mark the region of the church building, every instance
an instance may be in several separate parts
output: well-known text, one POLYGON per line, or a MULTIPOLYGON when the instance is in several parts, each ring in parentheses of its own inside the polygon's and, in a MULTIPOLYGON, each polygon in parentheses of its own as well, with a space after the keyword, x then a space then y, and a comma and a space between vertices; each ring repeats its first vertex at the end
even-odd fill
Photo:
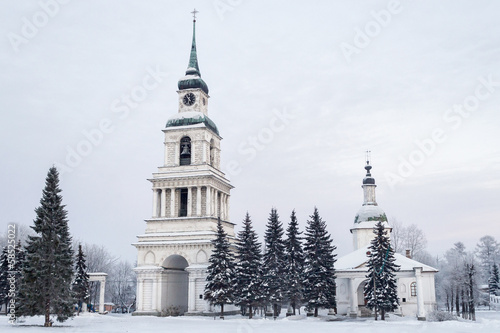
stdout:
MULTIPOLYGON (((208 116, 209 88, 201 76, 196 52, 195 31, 196 19, 194 19, 192 44, 188 67, 185 74, 178 82, 178 112, 169 118, 164 129, 164 162, 151 177, 153 206, 151 218, 146 219, 146 229, 144 234, 137 236, 137 242, 133 244, 138 252, 136 272, 137 276, 137 294, 135 315, 158 315, 199 314, 210 312, 214 310, 203 298, 208 260, 213 249, 211 241, 216 238, 217 222, 219 218, 231 242, 235 239, 234 226, 229 217, 230 192, 233 187, 220 168, 221 149, 220 144, 222 139, 216 125, 208 116)), ((337 314, 355 317, 372 315, 366 307, 363 290, 367 280, 367 254, 370 243, 374 236, 373 227, 381 220, 390 234, 391 230, 385 213, 377 204, 375 194, 375 180, 371 175, 371 166, 367 160, 365 179, 363 179, 364 203, 355 218, 352 230, 354 252, 338 259, 335 266, 337 274, 337 314)), ((436 269, 399 254, 395 254, 396 264, 402 266, 396 275, 400 305, 397 313, 404 316, 416 316, 423 319, 436 305, 434 279, 436 269)), ((229 312, 237 309, 233 306, 226 306, 229 312)))
MULTIPOLYGON (((375 191, 376 185, 371 173, 372 167, 368 160, 365 167, 366 175, 362 183, 364 195, 364 203, 355 217, 352 230, 354 252, 338 259, 335 265, 337 273, 337 308, 338 314, 354 317, 371 316, 372 312, 365 305, 364 286, 368 280, 366 276, 368 272, 367 265, 370 242, 375 236, 373 232, 375 225, 381 220, 389 237, 392 230, 387 220, 386 213, 377 205, 375 191)), ((400 266, 400 270, 396 274, 400 306, 396 314, 404 316, 415 316, 423 320, 427 313, 436 308, 435 285, 435 280, 436 269, 395 252, 395 264, 400 266)))
POLYGON ((210 311, 210 306, 203 298, 208 260, 213 248, 211 242, 216 236, 217 221, 219 217, 228 236, 234 239, 234 224, 230 222, 229 213, 230 192, 233 187, 220 169, 221 137, 216 124, 208 117, 209 88, 202 78, 198 64, 195 37, 196 18, 193 23, 193 36, 189 63, 185 75, 178 82, 178 113, 169 118, 164 129, 164 162, 152 176, 153 208, 151 218, 146 220, 146 230, 133 245, 138 249, 137 267, 135 269, 137 276, 137 288, 136 315, 170 315, 190 313, 198 313, 210 311))

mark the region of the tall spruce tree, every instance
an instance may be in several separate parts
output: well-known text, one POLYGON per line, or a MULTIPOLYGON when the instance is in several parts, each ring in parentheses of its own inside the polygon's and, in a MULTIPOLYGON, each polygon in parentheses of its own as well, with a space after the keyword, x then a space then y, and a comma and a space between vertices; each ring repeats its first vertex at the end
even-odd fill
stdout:
POLYGON ((45 320, 44 327, 52 326, 51 314, 56 315, 59 322, 63 322, 73 315, 73 308, 74 300, 71 289, 73 274, 73 252, 71 244, 71 238, 68 227, 67 213, 63 204, 59 186, 59 175, 56 167, 51 167, 48 173, 39 207, 35 209, 36 215, 32 228, 35 232, 36 236, 29 236, 26 247, 26 258, 22 272, 23 277, 20 286, 19 301, 20 305, 19 314, 25 316, 44 315, 45 320))
POLYGON ((217 237, 212 242, 214 249, 209 259, 209 265, 207 268, 207 283, 204 292, 204 299, 208 301, 213 305, 219 305, 221 309, 220 318, 224 320, 224 304, 233 304, 234 300, 235 264, 233 254, 232 254, 228 238, 219 218, 217 225, 217 237))
POLYGON ((287 299, 288 299, 293 310, 293 315, 296 315, 296 308, 300 306, 303 297, 304 289, 303 283, 304 271, 304 253, 302 247, 299 229, 298 228, 298 222, 295 214, 295 210, 293 210, 290 217, 290 222, 287 228, 286 233, 287 237, 285 241, 285 262, 286 294, 287 299))
POLYGON ((83 303, 88 303, 89 298, 90 294, 90 289, 89 276, 87 272, 87 268, 85 256, 83 252, 81 244, 79 244, 78 248, 78 252, 76 258, 76 273, 74 282, 72 287, 74 295, 78 305, 78 316, 82 309, 83 303))
POLYGON ((336 254, 334 254, 336 247, 332 244, 332 240, 326 229, 326 224, 320 216, 316 207, 313 214, 307 222, 304 247, 305 259, 304 280, 305 290, 304 297, 307 302, 308 309, 314 309, 314 316, 317 317, 319 308, 336 308, 336 278, 334 265, 336 261, 336 254))
POLYGON ((380 310, 382 320, 385 320, 385 313, 396 310, 399 304, 397 292, 397 283, 395 273, 399 270, 399 266, 395 264, 394 251, 391 246, 390 241, 384 226, 380 220, 374 228, 375 237, 371 242, 369 249, 368 261, 367 265, 369 274, 365 276, 369 279, 364 289, 367 300, 367 307, 371 309, 375 309, 375 319, 378 320, 378 311, 380 310))
POLYGON ((279 312, 280 304, 283 300, 285 291, 285 284, 286 280, 284 275, 285 271, 285 248, 283 238, 284 231, 282 224, 279 220, 279 216, 276 209, 272 208, 269 217, 264 238, 266 246, 266 250, 263 256, 263 261, 262 270, 263 274, 262 279, 262 286, 263 296, 266 302, 272 304, 273 312, 273 316, 275 317, 279 316, 279 312))
POLYGON ((497 263, 493 264, 492 269, 489 280, 489 293, 492 295, 500 296, 500 274, 498 265, 496 264, 497 263))
POLYGON ((243 229, 238 233, 236 255, 237 262, 236 267, 236 303, 244 309, 248 307, 248 313, 250 320, 253 316, 253 308, 258 305, 262 298, 261 281, 261 245, 258 241, 257 235, 252 226, 252 222, 247 211, 243 224, 243 229))

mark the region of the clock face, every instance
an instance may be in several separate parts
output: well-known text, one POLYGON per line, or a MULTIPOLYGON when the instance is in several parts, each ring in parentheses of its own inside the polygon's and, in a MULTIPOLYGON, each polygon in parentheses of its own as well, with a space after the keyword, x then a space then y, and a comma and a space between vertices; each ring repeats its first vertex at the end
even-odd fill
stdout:
POLYGON ((183 103, 188 106, 190 106, 194 104, 196 99, 196 96, 192 93, 187 93, 183 98, 183 103))

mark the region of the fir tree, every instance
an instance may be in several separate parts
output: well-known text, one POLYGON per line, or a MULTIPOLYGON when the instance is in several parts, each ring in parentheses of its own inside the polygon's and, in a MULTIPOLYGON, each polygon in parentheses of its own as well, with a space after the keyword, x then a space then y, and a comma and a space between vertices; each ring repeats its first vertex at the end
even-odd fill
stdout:
POLYGON ((377 313, 379 309, 381 313, 381 319, 385 321, 385 313, 396 310, 399 304, 395 272, 399 271, 399 266, 395 264, 394 251, 391 246, 390 241, 384 226, 380 220, 374 228, 375 238, 371 241, 369 258, 367 263, 368 271, 367 279, 369 279, 363 290, 368 300, 367 307, 371 309, 375 309, 375 318, 377 321, 377 313))
POLYGON ((494 265, 493 263, 491 274, 489 280, 489 293, 492 295, 500 296, 500 274, 498 265, 495 263, 494 265))
POLYGON ((2 305, 3 304, 7 304, 8 302, 8 298, 9 286, 8 279, 10 268, 9 270, 8 250, 8 246, 5 246, 2 251, 0 255, 0 309, 2 305))
POLYGON ((279 306, 283 299, 285 290, 284 265, 285 249, 283 239, 282 239, 284 232, 282 224, 279 220, 279 216, 276 209, 272 207, 266 228, 265 237, 266 251, 263 256, 263 261, 262 270, 263 274, 262 279, 262 290, 265 301, 271 303, 273 307, 273 316, 275 317, 279 316, 279 306))
POLYGON ((289 300, 293 310, 293 315, 296 315, 296 309, 301 303, 303 297, 304 255, 301 243, 300 233, 298 229, 298 223, 294 209, 290 217, 290 222, 286 231, 287 235, 287 239, 285 241, 285 248, 286 252, 285 259, 286 294, 287 299, 289 300))
POLYGON ((258 241, 256 232, 253 229, 251 220, 248 212, 243 222, 243 230, 238 233, 236 256, 237 261, 236 268, 236 303, 243 308, 248 308, 250 320, 253 315, 253 308, 258 305, 262 298, 261 293, 261 245, 258 241))
POLYGON ((89 276, 87 273, 87 268, 85 256, 83 252, 81 244, 79 244, 78 248, 78 252, 76 258, 76 273, 75 280, 73 283, 72 289, 78 305, 78 314, 80 313, 83 305, 83 303, 88 303, 90 288, 89 280, 89 276))
POLYGON ((214 249, 209 259, 209 265, 207 269, 207 282, 204 293, 204 299, 209 301, 213 305, 219 305, 221 309, 220 319, 224 319, 224 305, 233 303, 234 299, 235 264, 229 241, 219 218, 217 226, 217 237, 212 242, 214 249))
POLYGON ((318 308, 336 308, 336 280, 334 265, 336 261, 336 254, 333 253, 336 248, 332 243, 332 239, 326 229, 326 224, 321 218, 316 207, 313 214, 307 222, 304 247, 305 259, 304 279, 305 291, 304 297, 307 302, 308 309, 314 309, 314 316, 317 317, 318 313, 318 308))
POLYGON ((52 326, 50 314, 55 314, 60 323, 73 316, 73 298, 71 289, 73 274, 73 251, 71 245, 71 238, 68 227, 67 213, 63 204, 59 186, 59 174, 55 167, 51 167, 48 173, 39 208, 35 209, 36 215, 32 228, 35 232, 36 236, 29 236, 26 248, 26 258, 22 272, 22 282, 20 286, 19 301, 20 305, 19 314, 26 316, 44 315, 45 319, 44 326, 52 326))
MULTIPOLYGON (((0 256, 0 305, 5 304, 7 308, 7 314, 13 309, 13 313, 18 314, 17 310, 19 305, 18 298, 18 291, 17 287, 20 285, 22 274, 21 276, 22 267, 24 260, 24 250, 19 239, 16 246, 12 244, 5 246, 0 256)), ((15 320, 15 317, 10 317, 14 320, 15 320)))

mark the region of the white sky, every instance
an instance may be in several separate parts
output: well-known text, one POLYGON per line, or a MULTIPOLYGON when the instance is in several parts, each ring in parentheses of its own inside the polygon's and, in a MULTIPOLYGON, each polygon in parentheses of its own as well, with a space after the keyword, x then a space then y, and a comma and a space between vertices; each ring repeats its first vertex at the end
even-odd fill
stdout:
POLYGON ((85 133, 97 130, 101 122, 108 122, 112 129, 62 176, 61 185, 73 235, 85 242, 108 245, 109 251, 133 262, 137 251, 130 245, 145 228, 144 219, 151 217, 152 195, 148 179, 163 162, 163 129, 167 119, 177 112, 177 80, 184 75, 188 63, 192 32, 192 8, 199 10, 197 25, 197 47, 201 73, 210 90, 209 114, 222 134, 222 163, 235 188, 231 194, 231 218, 238 228, 248 209, 261 236, 271 207, 276 207, 285 225, 294 207, 302 227, 315 206, 326 220, 340 256, 352 250, 350 228, 363 199, 360 185, 364 174, 364 151, 371 150, 378 202, 388 215, 408 225, 415 223, 426 232, 431 253, 440 254, 460 240, 471 250, 482 235, 489 234, 500 240, 500 153, 499 144, 500 62, 500 4, 492 1, 413 1, 409 2, 373 1, 73 1, 48 8, 52 15, 43 14, 42 5, 50 0, 0 2, 0 108, 3 119, 0 124, 1 225, 3 231, 11 221, 31 225, 49 167, 53 164, 67 165, 68 151, 84 147, 85 133), (133 108, 124 108, 123 99, 143 84, 143 78, 159 68, 161 84, 133 108), (432 151, 425 157, 416 142, 427 142, 438 131, 432 151), (413 161, 414 172, 403 171, 402 160, 413 161), (453 111, 453 106, 468 103, 463 115, 453 111), (357 47, 357 53, 345 56, 346 44, 357 47), (276 118, 277 112, 294 115, 285 122, 276 118), (239 165, 238 172, 229 171, 228 162, 239 165), (391 187, 389 174, 400 177, 391 187), (252 137, 257 138, 259 150, 252 148, 252 137), (26 27, 34 22, 40 26, 35 31, 26 27), (363 40, 359 32, 367 30, 369 36, 363 40), (17 45, 10 41, 14 38, 25 38, 17 45), (480 80, 493 82, 487 88, 480 80), (113 106, 122 108, 113 113, 113 106))

